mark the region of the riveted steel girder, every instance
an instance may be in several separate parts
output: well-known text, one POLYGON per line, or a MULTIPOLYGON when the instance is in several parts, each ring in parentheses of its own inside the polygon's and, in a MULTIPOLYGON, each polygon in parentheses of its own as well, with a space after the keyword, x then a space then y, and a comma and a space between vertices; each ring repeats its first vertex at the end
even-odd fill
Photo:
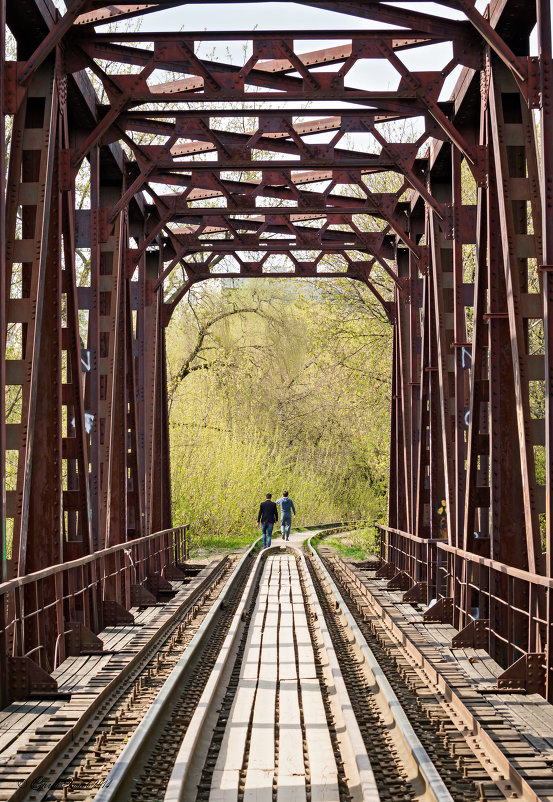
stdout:
POLYGON ((99 632, 105 610, 129 607, 139 584, 183 557, 184 530, 172 529, 165 330, 175 308, 193 284, 213 278, 349 279, 363 282, 381 303, 394 329, 393 345, 388 524, 383 530, 384 557, 414 589, 410 598, 436 598, 458 628, 486 621, 492 655, 506 667, 522 654, 545 654, 545 693, 553 700, 553 477, 553 282, 551 13, 549 1, 497 0, 484 15, 468 0, 448 0, 427 13, 377 0, 311 0, 301 5, 376 21, 374 28, 288 30, 130 31, 118 23, 185 3, 74 0, 62 14, 47 0, 0 1, 0 128, 9 116, 11 135, 5 187, 4 150, 0 156, 0 325, 2 339, 0 452, 4 598, 0 620, 0 667, 6 679, 6 655, 26 656, 48 673, 65 657, 67 621, 99 632), (230 62, 220 45, 246 44, 243 63, 230 62), (17 60, 5 60, 5 21, 17 42, 17 60), (529 36, 537 20, 540 56, 529 57, 529 36), (449 55, 439 65, 428 55, 446 44, 449 55), (534 113, 541 113, 541 163, 534 113), (91 190, 85 204, 77 197, 84 180, 91 190), (443 92, 460 73, 450 100, 443 92), (24 590, 4 583, 25 578, 24 590))

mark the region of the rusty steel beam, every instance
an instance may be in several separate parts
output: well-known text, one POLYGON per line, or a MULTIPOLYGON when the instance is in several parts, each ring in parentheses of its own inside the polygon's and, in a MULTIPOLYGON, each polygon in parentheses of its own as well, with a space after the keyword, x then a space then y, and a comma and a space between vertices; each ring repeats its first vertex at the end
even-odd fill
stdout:
MULTIPOLYGON (((548 577, 553 578, 553 317, 553 223, 550 212, 553 208, 553 189, 550 178, 553 168, 553 109, 551 97, 553 86, 553 56, 551 4, 545 0, 538 0, 537 5, 539 46, 542 59, 540 74, 541 109, 542 163, 541 183, 542 187, 543 251, 542 279, 543 285, 544 342, 545 417, 545 459, 546 475, 545 479, 546 555, 546 572, 548 577)), ((548 698, 553 697, 553 638, 548 637, 544 645, 546 652, 546 690, 548 698)), ((553 594, 549 592, 547 603, 547 625, 549 633, 553 627, 553 594)))
MULTIPOLYGON (((417 599, 439 598, 437 609, 466 633, 485 620, 492 654, 506 669, 521 655, 545 654, 545 693, 553 701, 553 345, 552 84, 551 3, 495 0, 484 15, 468 0, 446 0, 445 8, 465 12, 461 20, 372 0, 312 0, 302 5, 400 28, 309 30, 286 31, 109 31, 100 27, 186 4, 169 0, 148 3, 75 0, 62 15, 46 0, 23 0, 27 26, 8 8, 18 49, 16 62, 1 63, 0 103, 13 122, 6 189, 0 154, 0 310, 3 344, 0 382, 10 413, 0 421, 0 474, 11 483, 0 495, 6 525, 2 579, 46 573, 39 583, 10 589, 0 617, 0 671, 8 700, 6 653, 29 659, 47 674, 72 647, 60 635, 67 623, 98 632, 103 623, 103 600, 128 608, 136 595, 124 549, 135 541, 139 580, 147 582, 176 556, 167 548, 148 552, 151 534, 172 525, 165 329, 189 287, 213 277, 360 280, 373 294, 394 327, 388 525, 383 531, 387 565, 417 599), (452 58, 438 69, 408 70, 404 55, 442 42, 450 45, 452 58), (394 68, 398 86, 378 88, 353 77, 367 59, 394 68), (218 57, 219 44, 248 41, 252 52, 240 66, 218 57), (77 209, 77 174, 90 171, 90 202, 77 209), (83 594, 66 562, 91 559, 83 594), (459 65, 464 69, 450 103, 440 99, 443 83, 459 65), (394 126, 413 120, 418 127, 412 143, 399 140, 394 126), (529 35, 537 19, 540 55, 529 59, 529 35), (85 69, 104 87, 105 97, 96 98, 85 69), (182 286, 166 282, 177 265, 183 270, 182 286), (542 162, 533 116, 541 112, 542 162), (345 258, 344 270, 334 270, 327 255, 345 258), (202 42, 216 47, 209 59, 199 55, 202 42), (388 290, 380 291, 373 276, 387 276, 388 290)), ((0 0, 0 24, 4 38, 5 0, 0 0)))
MULTIPOLYGON (((0 544, 2 550, 1 559, 0 581, 6 581, 8 574, 6 515, 6 337, 6 310, 7 286, 5 270, 6 236, 5 216, 6 210, 6 148, 2 147, 0 154, 0 518, 2 522, 0 544)), ((0 141, 5 143, 6 133, 5 67, 6 57, 6 0, 0 0, 0 141)), ((5 706, 9 700, 7 687, 8 665, 8 637, 6 631, 6 623, 7 605, 2 605, 0 612, 0 705, 5 706)))

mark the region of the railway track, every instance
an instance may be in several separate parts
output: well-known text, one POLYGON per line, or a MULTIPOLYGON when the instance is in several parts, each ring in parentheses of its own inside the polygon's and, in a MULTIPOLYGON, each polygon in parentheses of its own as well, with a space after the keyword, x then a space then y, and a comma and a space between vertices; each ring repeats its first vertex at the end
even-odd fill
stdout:
MULTIPOLYGON (((533 756, 529 775, 535 775, 539 784, 541 777, 548 777, 541 790, 535 790, 520 773, 518 762, 512 763, 484 728, 477 725, 469 709, 459 700, 459 705, 454 703, 455 692, 447 685, 447 675, 440 679, 424 662, 419 655, 415 658, 404 638, 387 620, 387 616, 371 605, 362 589, 363 585, 348 565, 329 554, 317 559, 320 565, 324 564, 326 576, 343 588, 344 609, 362 634, 394 690, 426 749, 457 800, 510 800, 523 799, 535 802, 552 798, 551 769, 543 767, 541 757, 533 756)), ((507 725, 501 720, 496 721, 491 707, 488 711, 490 726, 501 726, 503 738, 508 738, 513 755, 517 755, 517 745, 523 755, 528 749, 514 729, 509 734, 507 725)))
POLYGON ((467 797, 452 794, 420 741, 374 659, 366 662, 366 644, 358 642, 359 632, 341 622, 336 612, 346 605, 324 577, 324 566, 307 560, 298 550, 277 548, 260 554, 239 593, 228 587, 227 627, 212 628, 206 618, 204 642, 219 649, 216 661, 207 658, 198 632, 196 659, 190 652, 130 739, 95 797, 96 802, 207 800, 275 800, 337 800, 448 800, 467 797), (201 685, 199 674, 210 671, 197 701, 190 698, 190 675, 201 685), (205 666, 205 672, 191 671, 197 665, 205 666))
MULTIPOLYGON (((101 783, 98 770, 101 764, 114 762, 134 729, 170 675, 175 665, 217 599, 228 578, 237 571, 235 558, 225 558, 215 565, 209 575, 195 588, 186 601, 126 667, 117 675, 69 732, 44 757, 11 797, 14 802, 65 799, 77 800, 84 799, 90 795, 90 788, 97 788, 101 783)), ((42 738, 48 739, 49 734, 46 729, 37 731, 35 742, 39 747, 42 738)), ((241 561, 246 564, 251 558, 247 553, 241 561)))
POLYGON ((71 745, 41 770, 56 780, 44 794, 31 788, 16 799, 81 800, 100 802, 303 802, 331 802, 436 800, 442 802, 515 797, 505 785, 490 783, 491 768, 463 736, 453 737, 456 725, 440 700, 406 669, 399 673, 392 642, 369 626, 341 585, 339 571, 329 571, 314 550, 307 556, 295 547, 277 547, 257 553, 252 549, 205 594, 158 648, 156 656, 141 667, 104 716, 90 722, 87 738, 71 745))

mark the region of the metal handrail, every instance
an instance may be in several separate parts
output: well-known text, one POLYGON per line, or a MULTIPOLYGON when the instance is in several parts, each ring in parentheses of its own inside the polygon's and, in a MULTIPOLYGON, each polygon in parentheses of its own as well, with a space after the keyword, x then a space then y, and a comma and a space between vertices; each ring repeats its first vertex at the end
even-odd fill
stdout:
POLYGON ((132 546, 144 544, 162 536, 168 535, 186 530, 189 524, 167 529, 103 549, 73 560, 56 564, 24 576, 16 577, 0 584, 0 596, 25 585, 51 577, 59 573, 86 565, 94 561, 121 551, 127 550, 132 546))
POLYGON ((379 524, 375 524, 381 531, 397 535, 415 543, 435 545, 438 551, 442 551, 494 570, 501 574, 525 581, 529 583, 553 589, 553 578, 531 572, 469 551, 451 545, 444 541, 439 539, 423 538, 401 530, 379 524))

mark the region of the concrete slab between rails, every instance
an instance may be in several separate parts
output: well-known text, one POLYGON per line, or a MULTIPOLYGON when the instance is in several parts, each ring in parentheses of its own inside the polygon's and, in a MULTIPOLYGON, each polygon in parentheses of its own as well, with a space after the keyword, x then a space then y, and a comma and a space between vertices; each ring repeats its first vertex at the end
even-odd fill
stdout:
POLYGON ((503 784, 526 800, 553 800, 553 707, 541 695, 517 693, 501 694, 494 691, 496 679, 503 670, 482 648, 451 648, 452 639, 458 631, 448 624, 422 622, 426 605, 403 603, 403 591, 387 590, 388 579, 376 579, 374 570, 361 569, 327 552, 323 556, 344 573, 345 581, 358 584, 363 594, 363 615, 367 621, 381 622, 406 649, 414 667, 425 675, 431 686, 445 695, 449 709, 458 716, 468 734, 478 738, 494 763, 498 764, 504 777, 503 784))
MULTIPOLYGON (((278 553, 289 549, 297 554, 303 567, 307 590, 316 616, 316 623, 324 655, 322 667, 329 693, 329 698, 336 722, 335 728, 339 736, 341 750, 350 789, 353 799, 371 802, 378 800, 379 796, 374 775, 362 736, 342 674, 333 644, 307 567, 302 544, 326 530, 317 530, 308 532, 298 532, 291 534, 289 541, 277 541, 278 545, 272 545, 266 552, 278 553)), ((341 531, 344 527, 337 527, 334 531, 341 531)))
POLYGON ((0 712, 0 800, 16 799, 25 792, 25 784, 39 779, 43 772, 41 764, 45 757, 52 758, 69 742, 77 738, 88 720, 116 687, 124 673, 130 670, 157 636, 170 625, 173 618, 192 599, 200 596, 214 569, 221 561, 211 562, 188 582, 171 582, 176 594, 165 603, 147 609, 131 608, 135 625, 109 626, 99 634, 110 654, 74 656, 67 658, 54 673, 60 692, 71 694, 68 701, 35 699, 12 703, 0 712))

